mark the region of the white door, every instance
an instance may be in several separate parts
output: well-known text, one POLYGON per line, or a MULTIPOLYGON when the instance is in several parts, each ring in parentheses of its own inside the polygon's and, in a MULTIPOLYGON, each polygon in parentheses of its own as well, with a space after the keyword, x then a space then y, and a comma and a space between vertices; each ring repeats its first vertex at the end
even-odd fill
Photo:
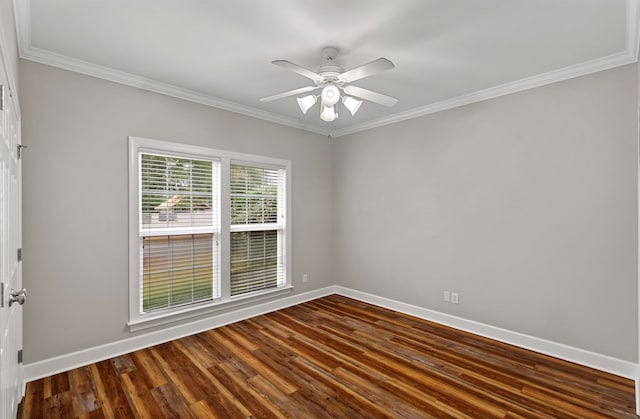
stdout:
POLYGON ((22 397, 23 373, 22 365, 18 358, 18 353, 22 348, 22 304, 24 296, 19 293, 22 288, 22 268, 18 258, 18 251, 21 247, 21 168, 19 156, 20 132, 20 123, 16 107, 9 88, 7 74, 0 59, 0 114, 0 419, 16 418, 17 409, 22 397), (11 290, 16 291, 12 296, 11 290))

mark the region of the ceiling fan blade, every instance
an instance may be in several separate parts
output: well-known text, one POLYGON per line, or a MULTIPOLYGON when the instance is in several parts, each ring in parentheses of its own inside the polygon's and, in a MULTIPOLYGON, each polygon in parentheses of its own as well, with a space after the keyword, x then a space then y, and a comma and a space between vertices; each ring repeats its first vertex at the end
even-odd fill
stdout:
POLYGON ((308 69, 298 65, 290 62, 286 60, 273 60, 272 63, 281 67, 288 70, 295 72, 316 82, 321 82, 324 80, 323 76, 308 69))
POLYGON ((395 66, 392 62, 384 58, 380 58, 371 62, 347 71, 339 75, 338 79, 345 83, 349 83, 386 71, 394 68, 395 66))
POLYGON ((349 85, 344 87, 344 92, 349 95, 353 96, 372 102, 389 107, 395 105, 398 101, 397 99, 392 97, 388 96, 375 92, 355 86, 349 85))
POLYGON ((301 88, 292 90, 278 94, 258 99, 262 102, 268 102, 283 98, 290 96, 297 95, 303 93, 310 92, 319 88, 320 87, 314 86, 309 86, 301 88))

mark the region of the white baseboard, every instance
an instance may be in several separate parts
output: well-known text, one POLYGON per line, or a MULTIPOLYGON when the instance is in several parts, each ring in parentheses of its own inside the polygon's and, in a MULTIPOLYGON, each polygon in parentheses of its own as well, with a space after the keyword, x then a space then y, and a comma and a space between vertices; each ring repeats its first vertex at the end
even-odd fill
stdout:
POLYGON ((554 342, 503 329, 367 293, 339 286, 331 286, 324 288, 267 302, 254 306, 244 308, 177 326, 75 352, 24 365, 24 378, 27 382, 134 351, 260 315, 333 294, 337 294, 465 331, 593 368, 631 379, 636 380, 636 394, 640 394, 639 369, 638 364, 554 342))
POLYGON ((188 323, 170 327, 157 331, 109 343, 95 347, 24 365, 24 381, 28 382, 62 372, 131 352, 226 325, 319 298, 330 295, 335 293, 335 286, 328 287, 267 302, 221 314, 188 323))
POLYGON ((336 293, 348 297, 364 302, 386 308, 465 331, 530 350, 631 379, 638 381, 639 366, 638 364, 566 345, 473 321, 382 297, 339 286, 335 286, 336 293))

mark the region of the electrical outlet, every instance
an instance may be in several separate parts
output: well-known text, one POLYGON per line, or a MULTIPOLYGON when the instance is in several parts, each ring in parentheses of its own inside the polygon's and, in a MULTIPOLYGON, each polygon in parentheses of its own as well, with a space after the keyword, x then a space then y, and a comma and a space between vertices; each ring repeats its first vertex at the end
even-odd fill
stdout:
POLYGON ((445 302, 450 302, 451 300, 451 295, 450 291, 444 291, 443 296, 445 302))
POLYGON ((307 283, 308 281, 308 274, 304 273, 302 277, 303 283, 307 283))
POLYGON ((451 303, 456 304, 460 303, 459 302, 459 298, 458 293, 452 292, 451 295, 451 303))

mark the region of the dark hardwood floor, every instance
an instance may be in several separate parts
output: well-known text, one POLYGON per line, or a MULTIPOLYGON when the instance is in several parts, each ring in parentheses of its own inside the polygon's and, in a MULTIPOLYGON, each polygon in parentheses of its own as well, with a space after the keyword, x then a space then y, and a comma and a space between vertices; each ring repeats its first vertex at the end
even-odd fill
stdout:
POLYGON ((21 410, 23 418, 55 417, 110 418, 245 418, 249 417, 282 418, 348 418, 505 417, 512 418, 555 417, 582 418, 603 417, 634 418, 634 385, 633 381, 511 346, 339 296, 335 295, 76 369, 29 383, 21 410))

